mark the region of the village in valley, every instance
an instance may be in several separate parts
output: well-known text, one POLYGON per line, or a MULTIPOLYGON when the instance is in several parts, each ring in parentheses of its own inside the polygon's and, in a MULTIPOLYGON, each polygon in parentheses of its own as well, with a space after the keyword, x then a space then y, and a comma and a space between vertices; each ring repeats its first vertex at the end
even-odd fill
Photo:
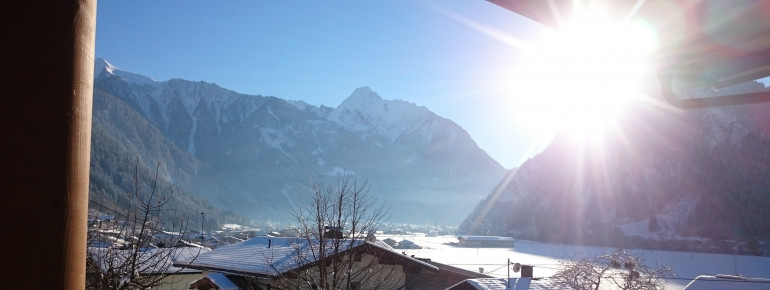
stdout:
MULTIPOLYGON (((145 286, 151 285, 153 289, 269 289, 291 285, 290 289, 317 289, 303 283, 314 279, 291 278, 289 282, 280 281, 298 268, 310 267, 321 259, 311 254, 313 247, 308 245, 318 242, 301 235, 298 227, 264 224, 257 228, 228 223, 218 230, 207 232, 201 229, 187 229, 177 232, 162 230, 149 222, 137 223, 119 219, 115 216, 92 210, 89 220, 89 277, 97 277, 88 285, 90 289, 107 288, 121 288, 132 283, 145 286), (140 265, 130 263, 133 258, 140 261, 140 265)), ((359 284, 349 281, 342 289, 393 289, 405 287, 409 289, 443 289, 467 279, 478 278, 493 279, 490 275, 440 263, 407 252, 435 246, 430 244, 424 247, 414 242, 409 238, 450 238, 456 229, 452 227, 400 224, 388 224, 381 230, 364 235, 327 227, 319 240, 332 240, 348 250, 356 252, 355 265, 368 271, 375 269, 387 274, 374 284, 359 284), (357 257, 363 254, 371 255, 370 260, 357 257), (363 260, 370 264, 359 264, 363 260), (386 271, 382 267, 394 268, 386 271)), ((443 245, 451 247, 489 247, 514 248, 514 239, 509 237, 459 236, 443 245)))
MULTIPOLYGON (((199 227, 194 229, 191 225, 184 233, 173 233, 179 235, 183 241, 199 244, 202 246, 214 249, 260 236, 281 237, 297 237, 297 227, 288 223, 264 223, 266 224, 247 226, 235 224, 223 224, 222 228, 214 231, 206 232, 199 227)), ((123 233, 119 230, 126 227, 125 222, 121 220, 114 214, 109 214, 91 210, 89 217, 89 226, 91 233, 103 236, 112 236, 111 240, 115 241, 115 246, 124 247, 131 242, 120 238, 123 233)), ((443 236, 450 236, 456 233, 456 226, 421 225, 407 224, 387 224, 383 229, 377 231, 376 235, 393 236, 426 236, 430 237, 443 236)), ((403 248, 412 249, 419 246, 409 242, 399 244, 395 240, 389 239, 394 242, 384 241, 389 245, 397 249, 403 248)), ((159 235, 167 235, 172 233, 158 230, 159 235)))
MULTIPOLYGON (((210 231, 188 227, 181 231, 167 231, 147 223, 133 223, 92 209, 89 219, 89 254, 88 265, 89 289, 136 287, 142 285, 156 289, 323 289, 318 272, 312 272, 319 263, 337 255, 345 257, 331 260, 340 262, 339 266, 328 260, 322 268, 348 269, 350 280, 342 279, 335 289, 555 289, 553 278, 566 263, 579 256, 609 257, 609 248, 549 244, 509 237, 456 235, 456 227, 430 225, 386 224, 374 233, 355 233, 334 227, 325 227, 319 239, 301 235, 302 230, 296 226, 275 224, 252 226, 225 224, 221 229, 210 231), (375 279, 356 277, 356 273, 385 273, 375 279), (320 251, 324 247, 337 250, 320 251)), ((735 265, 714 265, 710 268, 692 264, 724 260, 723 254, 633 250, 629 252, 660 263, 672 263, 677 272, 670 271, 667 284, 661 284, 659 289, 715 289, 698 287, 729 284, 736 281, 770 283, 770 280, 739 275, 701 275, 700 271, 718 271, 732 269, 757 276, 766 276, 769 263, 765 257, 734 255, 735 265)))

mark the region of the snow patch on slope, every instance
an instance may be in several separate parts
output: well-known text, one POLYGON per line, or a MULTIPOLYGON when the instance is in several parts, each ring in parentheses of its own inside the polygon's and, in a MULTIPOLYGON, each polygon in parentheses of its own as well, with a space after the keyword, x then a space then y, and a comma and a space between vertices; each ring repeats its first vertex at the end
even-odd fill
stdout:
POLYGON ((269 106, 268 105, 267 110, 270 116, 272 116, 275 120, 280 122, 280 120, 277 115, 273 112, 271 106, 269 106))
POLYGON ((283 131, 281 131, 269 128, 260 128, 261 137, 260 140, 271 147, 280 151, 286 155, 291 157, 291 155, 283 149, 283 145, 293 143, 289 139, 284 136, 283 131))
POLYGON ((194 139, 198 126, 198 122, 197 118, 192 118, 192 127, 188 136, 188 152, 192 154, 193 155, 195 155, 196 150, 195 143, 195 137, 194 139))

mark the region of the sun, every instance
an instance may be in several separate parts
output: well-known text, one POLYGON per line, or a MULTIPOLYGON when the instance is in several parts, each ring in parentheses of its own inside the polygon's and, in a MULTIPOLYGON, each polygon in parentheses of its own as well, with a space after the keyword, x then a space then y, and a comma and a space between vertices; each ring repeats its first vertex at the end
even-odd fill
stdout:
POLYGON ((656 38, 653 30, 642 22, 612 23, 598 10, 576 11, 573 21, 558 31, 550 31, 525 51, 515 75, 513 104, 517 121, 522 127, 537 134, 551 135, 563 130, 575 134, 592 135, 599 134, 610 125, 629 99, 638 97, 639 85, 642 76, 646 73, 645 58, 656 45, 656 38))

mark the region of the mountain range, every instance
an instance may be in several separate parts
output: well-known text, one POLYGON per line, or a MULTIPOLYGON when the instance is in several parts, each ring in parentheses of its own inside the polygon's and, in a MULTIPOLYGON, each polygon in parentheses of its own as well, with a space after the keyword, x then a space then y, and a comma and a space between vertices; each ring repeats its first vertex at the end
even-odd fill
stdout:
MULTIPOLYGON (((267 96, 241 94, 210 83, 175 79, 160 82, 138 74, 122 71, 100 58, 95 64, 91 198, 103 203, 124 204, 132 192, 137 171, 141 180, 150 180, 157 167, 163 191, 175 192, 176 206, 188 217, 205 210, 215 223, 292 220, 291 212, 308 199, 311 180, 331 185, 344 173, 370 185, 370 193, 392 211, 390 222, 459 224, 459 233, 510 236, 553 242, 647 246, 649 241, 674 241, 730 240, 743 241, 756 247, 770 239, 770 140, 770 103, 682 111, 659 103, 640 101, 631 104, 599 138, 582 138, 566 132, 559 134, 545 150, 514 169, 506 170, 486 154, 459 125, 415 104, 399 100, 386 100, 368 87, 359 88, 335 108, 267 96)), ((753 82, 721 90, 734 92, 769 90, 761 83, 753 82)), ((151 183, 143 182, 146 191, 151 183)))
POLYGON ((92 149, 92 199, 118 200, 132 192, 131 183, 135 167, 151 173, 158 168, 160 178, 188 201, 184 207, 207 206, 234 219, 240 216, 252 221, 283 221, 292 219, 291 211, 306 201, 312 191, 311 181, 332 185, 344 174, 353 175, 359 183, 368 182, 371 196, 390 209, 392 222, 456 224, 472 210, 467 204, 475 204, 492 189, 505 173, 505 169, 478 147, 465 130, 450 120, 440 117, 426 108, 402 100, 385 100, 368 87, 358 88, 336 108, 320 106, 268 96, 241 94, 210 83, 181 80, 156 81, 148 77, 118 69, 104 59, 97 59, 94 68, 93 142, 97 149, 92 149))

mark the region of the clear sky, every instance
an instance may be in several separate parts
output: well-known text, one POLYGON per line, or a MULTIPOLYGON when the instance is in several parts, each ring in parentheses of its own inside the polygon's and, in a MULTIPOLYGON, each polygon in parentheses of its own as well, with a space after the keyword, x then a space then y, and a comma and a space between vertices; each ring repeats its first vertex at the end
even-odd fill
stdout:
POLYGON ((384 98, 410 101, 454 121, 468 131, 477 144, 506 168, 513 168, 542 149, 543 144, 536 144, 533 134, 517 125, 510 105, 512 74, 519 61, 521 43, 532 42, 546 30, 535 22, 483 0, 383 0, 379 1, 98 1, 96 56, 106 59, 119 68, 163 81, 173 78, 210 82, 241 93, 270 96, 303 101, 315 105, 337 106, 358 87, 368 86, 384 98))

